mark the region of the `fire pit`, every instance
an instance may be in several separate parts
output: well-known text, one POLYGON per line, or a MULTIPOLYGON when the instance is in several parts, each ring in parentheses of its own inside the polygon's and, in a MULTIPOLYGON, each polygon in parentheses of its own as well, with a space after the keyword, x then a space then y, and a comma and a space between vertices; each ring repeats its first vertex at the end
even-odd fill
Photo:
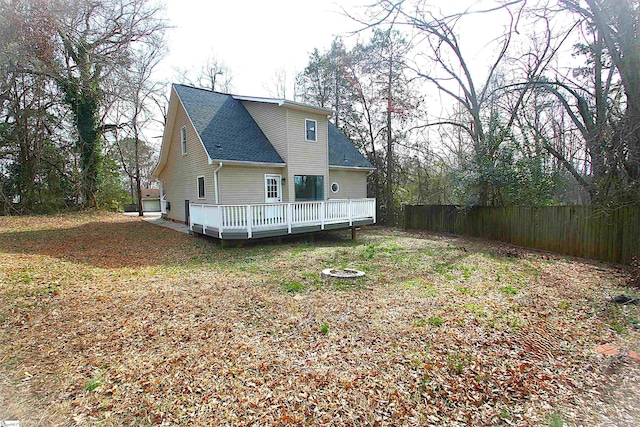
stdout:
POLYGON ((357 278, 365 276, 365 273, 361 271, 352 269, 333 269, 329 268, 322 271, 321 276, 323 278, 349 279, 357 278))

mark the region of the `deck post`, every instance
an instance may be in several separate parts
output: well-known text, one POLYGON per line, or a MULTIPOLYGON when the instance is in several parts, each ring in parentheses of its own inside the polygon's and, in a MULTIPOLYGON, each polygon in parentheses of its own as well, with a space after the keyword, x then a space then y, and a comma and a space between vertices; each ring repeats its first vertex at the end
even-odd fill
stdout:
POLYGON ((356 240, 357 236, 357 228, 354 226, 351 227, 351 232, 352 240, 356 240))
POLYGON ((353 225, 352 212, 352 201, 353 200, 349 199, 348 208, 349 226, 351 226, 353 225))
POLYGON ((286 214, 287 220, 288 234, 291 234, 292 230, 292 218, 291 220, 292 214, 292 207, 291 203, 288 203, 287 206, 287 212, 286 214))
POLYGON ((324 230, 325 228, 325 201, 321 202, 320 207, 321 211, 320 212, 321 230, 324 230))
POLYGON ((219 234, 219 238, 222 239, 223 228, 224 222, 224 210, 221 206, 218 211, 219 213, 219 228, 218 226, 219 234))
POLYGON ((251 205, 247 205, 246 208, 246 218, 247 228, 248 238, 251 239, 252 237, 252 231, 253 213, 251 207, 251 205))
POLYGON ((370 202, 370 208, 372 204, 373 206, 373 222, 375 225, 376 221, 376 216, 377 212, 376 205, 376 201, 377 200, 373 199, 373 203, 370 202))

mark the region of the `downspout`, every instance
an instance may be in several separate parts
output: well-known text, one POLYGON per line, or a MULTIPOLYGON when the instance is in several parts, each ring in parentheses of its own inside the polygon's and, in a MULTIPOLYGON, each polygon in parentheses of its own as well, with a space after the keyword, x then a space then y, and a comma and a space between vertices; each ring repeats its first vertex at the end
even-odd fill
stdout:
POLYGON ((161 216, 166 216, 166 199, 164 191, 164 181, 160 180, 158 180, 160 193, 160 198, 161 216))
POLYGON ((220 162, 218 167, 214 170, 214 183, 215 201, 215 205, 219 204, 219 198, 218 179, 218 171, 223 167, 223 163, 221 162, 220 162))

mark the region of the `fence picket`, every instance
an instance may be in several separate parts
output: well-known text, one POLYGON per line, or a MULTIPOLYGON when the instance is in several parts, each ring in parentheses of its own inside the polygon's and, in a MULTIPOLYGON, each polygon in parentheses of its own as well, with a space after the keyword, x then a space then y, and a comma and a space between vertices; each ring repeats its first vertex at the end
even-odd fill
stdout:
POLYGON ((640 257, 640 206, 632 206, 606 211, 589 206, 515 207, 477 207, 463 210, 451 205, 420 205, 405 207, 405 227, 409 229, 422 229, 441 232, 447 232, 504 241, 509 243, 576 256, 592 258, 613 262, 630 263, 634 256, 640 257))

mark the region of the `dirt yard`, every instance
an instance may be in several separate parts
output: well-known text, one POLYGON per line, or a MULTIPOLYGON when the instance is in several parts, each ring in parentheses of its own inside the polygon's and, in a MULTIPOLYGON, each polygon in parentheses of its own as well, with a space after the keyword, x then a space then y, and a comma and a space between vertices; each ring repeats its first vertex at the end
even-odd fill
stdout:
POLYGON ((618 294, 640 297, 640 290, 624 286, 629 271, 616 266, 522 249, 483 240, 374 228, 361 232, 354 243, 344 231, 310 242, 303 239, 221 248, 215 241, 187 236, 131 217, 105 213, 44 217, 0 218, 0 420, 19 419, 22 426, 67 426, 170 425, 217 426, 273 425, 384 426, 531 425, 638 426, 640 418, 640 362, 634 360, 640 350, 640 306, 615 304, 605 300, 618 294), (366 278, 343 282, 320 279, 322 268, 356 268, 367 272, 366 278), (609 343, 619 355, 598 354, 594 348, 609 343))

